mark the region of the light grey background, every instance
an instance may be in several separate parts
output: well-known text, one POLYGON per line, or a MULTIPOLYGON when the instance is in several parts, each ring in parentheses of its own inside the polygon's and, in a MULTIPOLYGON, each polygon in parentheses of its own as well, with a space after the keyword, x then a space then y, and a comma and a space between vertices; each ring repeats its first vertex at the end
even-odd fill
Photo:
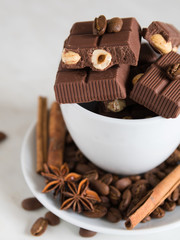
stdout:
MULTIPOLYGON (((46 0, 0 0, 0 129, 8 134, 8 139, 4 142, 0 144, 0 240, 11 239, 17 240, 34 239, 30 234, 29 230, 32 224, 38 217, 43 216, 46 210, 42 210, 34 212, 27 212, 21 208, 21 200, 32 195, 26 184, 22 175, 20 164, 20 153, 22 141, 26 131, 32 121, 36 118, 37 106, 37 96, 43 95, 48 97, 50 104, 54 99, 53 86, 64 40, 67 36, 71 25, 76 21, 92 20, 97 16, 103 14, 108 18, 117 16, 122 17, 136 17, 142 27, 146 27, 154 20, 159 20, 171 23, 180 29, 180 19, 179 14, 180 4, 179 0, 162 1, 154 0, 149 1, 139 0, 108 0, 46 0)), ((61 225, 57 227, 49 227, 46 233, 38 239, 65 239, 70 238, 77 239, 81 239, 78 235, 78 228, 62 221, 61 225)), ((168 239, 179 239, 180 233, 180 229, 173 230, 155 234, 142 236, 135 236, 133 240, 168 239)), ((113 236, 98 234, 93 240, 104 239, 121 239, 129 240, 130 238, 123 236, 113 236)))

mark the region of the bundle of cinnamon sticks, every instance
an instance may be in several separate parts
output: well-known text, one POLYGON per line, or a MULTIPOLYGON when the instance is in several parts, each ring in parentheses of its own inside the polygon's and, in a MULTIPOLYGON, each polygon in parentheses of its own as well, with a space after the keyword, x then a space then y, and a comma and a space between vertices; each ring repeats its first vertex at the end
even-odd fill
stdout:
POLYGON ((36 171, 37 173, 41 173, 44 169, 44 164, 47 163, 50 165, 53 165, 59 167, 62 165, 63 161, 64 146, 65 142, 66 128, 62 115, 59 104, 57 102, 53 102, 50 109, 50 112, 48 112, 47 102, 47 98, 39 96, 38 101, 38 116, 36 128, 36 150, 37 152, 36 157, 37 157, 36 162, 36 171))

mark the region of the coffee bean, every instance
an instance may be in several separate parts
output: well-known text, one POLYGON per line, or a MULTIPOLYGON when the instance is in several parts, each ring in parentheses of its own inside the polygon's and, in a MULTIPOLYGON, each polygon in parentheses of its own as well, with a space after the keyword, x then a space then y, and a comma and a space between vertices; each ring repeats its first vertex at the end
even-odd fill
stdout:
POLYGON ((36 198, 32 197, 33 198, 28 198, 23 200, 21 204, 24 209, 27 210, 31 211, 36 210, 43 207, 43 206, 36 198))
POLYGON ((48 224, 48 223, 47 219, 40 217, 42 218, 37 219, 33 225, 30 231, 32 232, 30 233, 34 236, 39 236, 43 234, 47 228, 48 224))
POLYGON ((49 225, 54 226, 58 225, 60 222, 60 218, 55 215, 51 212, 50 211, 45 214, 45 219, 47 219, 49 225))
POLYGON ((111 206, 109 198, 106 196, 100 196, 101 201, 100 205, 102 205, 106 207, 107 208, 109 208, 111 206))
POLYGON ((148 190, 147 183, 148 185, 147 180, 143 179, 142 179, 138 181, 133 184, 132 183, 131 190, 132 195, 134 198, 138 198, 139 199, 146 195, 146 194, 148 190))
POLYGON ((110 185, 113 179, 113 178, 112 174, 108 173, 106 174, 103 176, 102 176, 100 180, 105 183, 105 184, 110 185))
POLYGON ((165 178, 166 176, 166 174, 162 171, 158 170, 156 173, 157 177, 161 180, 165 178))
POLYGON ((108 21, 107 28, 107 32, 111 33, 115 32, 119 32, 122 28, 123 24, 123 20, 121 18, 115 17, 109 20, 108 21))
POLYGON ((128 189, 126 189, 123 193, 122 195, 122 199, 119 205, 119 209, 121 212, 125 211, 130 204, 132 196, 132 194, 130 190, 128 189))
POLYGON ((118 209, 111 207, 108 211, 106 217, 108 221, 115 223, 120 222, 118 221, 122 220, 122 216, 120 211, 118 209))
POLYGON ((103 195, 108 195, 109 193, 109 186, 103 182, 99 180, 92 180, 90 183, 90 185, 92 189, 93 190, 97 192, 98 194, 103 195))
POLYGON ((93 218, 101 218, 105 216, 107 212, 107 208, 104 206, 97 204, 99 205, 94 205, 94 211, 83 211, 83 214, 88 217, 93 218))
POLYGON ((7 137, 7 136, 4 132, 0 132, 0 142, 6 139, 7 137))
POLYGON ((95 35, 99 35, 99 36, 104 34, 106 30, 107 25, 107 21, 105 16, 104 15, 100 15, 97 19, 96 17, 93 23, 93 34, 95 35))
POLYGON ((92 237, 96 235, 98 233, 93 231, 92 231, 84 229, 85 228, 80 228, 79 231, 79 235, 82 237, 92 237))
POLYGON ((115 183, 115 187, 121 191, 125 190, 128 186, 130 186, 132 182, 130 178, 126 177, 120 179, 115 183))
POLYGON ((176 204, 177 203, 173 202, 166 200, 163 205, 162 208, 167 211, 172 211, 176 208, 176 204))
POLYGON ((179 188, 177 187, 171 194, 167 199, 170 201, 174 201, 174 202, 178 200, 180 192, 179 194, 179 188))
POLYGON ((80 174, 85 174, 85 173, 90 171, 93 170, 90 166, 85 163, 77 163, 76 167, 75 168, 75 172, 79 173, 80 174))
POLYGON ((164 217, 165 213, 165 212, 161 207, 157 207, 151 214, 150 216, 153 218, 160 218, 164 217))
POLYGON ((83 175, 84 178, 88 178, 90 180, 88 181, 97 180, 99 176, 98 174, 98 171, 96 170, 91 170, 87 172, 85 172, 87 173, 83 175))
POLYGON ((160 181, 160 180, 154 173, 150 172, 149 172, 145 174, 145 177, 150 185, 153 187, 155 187, 160 181))
POLYGON ((110 187, 109 197, 111 202, 113 205, 117 205, 119 203, 121 195, 121 192, 115 187, 110 185, 109 187, 110 187))
POLYGON ((146 222, 151 220, 151 217, 150 216, 146 216, 141 222, 143 223, 147 223, 146 222))
POLYGON ((172 65, 170 65, 167 69, 167 74, 171 80, 179 80, 180 78, 180 63, 176 63, 172 65))
POLYGON ((180 151, 176 149, 165 162, 166 162, 166 164, 173 166, 177 164, 178 161, 180 161, 180 151))
POLYGON ((139 175, 136 175, 128 177, 132 180, 131 181, 135 182, 141 179, 141 176, 139 175))
POLYGON ((180 143, 177 148, 177 150, 179 150, 180 152, 180 143))

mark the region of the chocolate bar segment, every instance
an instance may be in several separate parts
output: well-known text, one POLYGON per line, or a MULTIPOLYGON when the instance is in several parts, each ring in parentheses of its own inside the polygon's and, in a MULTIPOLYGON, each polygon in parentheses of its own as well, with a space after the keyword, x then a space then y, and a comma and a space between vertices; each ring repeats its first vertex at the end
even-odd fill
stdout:
POLYGON ((148 28, 144 28, 142 31, 142 36, 159 52, 163 54, 166 53, 170 52, 172 50, 177 51, 177 49, 180 44, 180 33, 173 25, 165 23, 159 21, 155 21, 151 23, 148 28), (164 44, 165 50, 160 50, 158 42, 159 42, 162 48, 163 43, 164 44))
POLYGON ((64 70, 60 67, 57 75, 56 80, 54 88, 56 97, 56 100, 60 103, 81 103, 95 101, 103 101, 117 99, 122 99, 126 98, 126 84, 128 77, 130 66, 128 65, 122 65, 120 66, 114 66, 106 71, 98 72, 93 71, 89 69, 71 70, 64 70))
POLYGON ((87 22, 78 22, 73 25, 69 36, 66 40, 64 44, 64 49, 62 55, 62 67, 69 69, 79 69, 83 68, 88 67, 95 71, 103 71, 109 68, 114 65, 119 64, 137 65, 139 56, 140 46, 140 27, 138 23, 135 18, 124 18, 122 28, 120 32, 112 33, 105 33, 101 36, 93 35, 93 21, 87 22), (72 55, 68 55, 69 52, 77 54, 77 61, 73 62, 73 64, 67 60, 67 54, 70 58, 72 55), (104 64, 102 68, 101 64, 102 60, 108 64, 104 64), (94 63, 95 61, 99 61, 99 65, 94 63))
POLYGON ((152 64, 134 86, 130 94, 130 98, 136 102, 144 106, 157 114, 166 118, 173 118, 177 117, 180 113, 180 80, 173 80, 168 77, 167 70, 172 64, 180 63, 180 55, 172 51, 168 54, 164 55, 160 58, 153 64, 152 64))

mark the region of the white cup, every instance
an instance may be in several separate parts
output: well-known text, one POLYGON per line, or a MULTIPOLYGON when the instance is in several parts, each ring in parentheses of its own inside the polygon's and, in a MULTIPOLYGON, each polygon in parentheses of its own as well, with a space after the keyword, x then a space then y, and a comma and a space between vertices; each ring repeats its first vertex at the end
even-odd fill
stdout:
POLYGON ((109 172, 126 175, 139 174, 152 169, 160 164, 171 155, 174 150, 176 149, 180 142, 180 116, 174 119, 167 119, 159 116, 151 118, 134 120, 130 119, 119 119, 107 117, 94 113, 84 108, 77 104, 61 104, 61 108, 66 125, 74 141, 85 156, 92 162, 101 168, 109 172))

